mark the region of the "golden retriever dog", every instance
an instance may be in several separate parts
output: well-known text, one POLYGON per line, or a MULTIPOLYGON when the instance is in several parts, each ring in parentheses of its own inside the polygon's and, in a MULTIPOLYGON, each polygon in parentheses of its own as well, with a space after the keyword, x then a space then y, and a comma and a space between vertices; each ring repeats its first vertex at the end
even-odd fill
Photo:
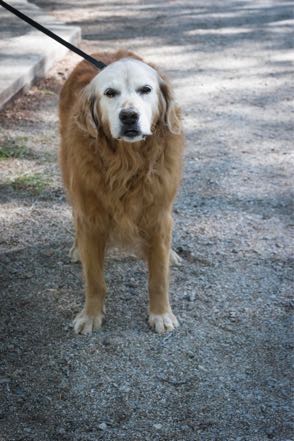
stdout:
POLYGON ((111 54, 95 53, 94 57, 104 62, 108 66, 101 71, 84 61, 80 62, 64 84, 60 97, 60 126, 61 138, 60 163, 64 183, 73 211, 77 246, 82 264, 85 281, 85 305, 74 321, 75 333, 88 334, 101 326, 104 313, 104 304, 106 289, 104 278, 104 259, 107 248, 111 245, 131 248, 147 261, 149 274, 149 324, 157 332, 162 333, 178 327, 178 321, 172 311, 169 300, 169 266, 171 253, 172 221, 172 205, 180 183, 183 146, 183 138, 180 111, 175 102, 173 92, 167 79, 155 68, 130 51, 119 51, 111 54))

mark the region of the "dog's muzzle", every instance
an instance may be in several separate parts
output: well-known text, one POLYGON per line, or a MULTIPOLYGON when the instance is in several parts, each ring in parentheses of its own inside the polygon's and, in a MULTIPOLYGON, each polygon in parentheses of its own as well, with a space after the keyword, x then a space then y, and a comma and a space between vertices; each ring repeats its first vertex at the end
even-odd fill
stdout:
POLYGON ((119 113, 119 117, 121 124, 121 137, 132 138, 134 138, 142 135, 138 122, 139 122, 139 115, 135 110, 131 109, 124 109, 119 113))

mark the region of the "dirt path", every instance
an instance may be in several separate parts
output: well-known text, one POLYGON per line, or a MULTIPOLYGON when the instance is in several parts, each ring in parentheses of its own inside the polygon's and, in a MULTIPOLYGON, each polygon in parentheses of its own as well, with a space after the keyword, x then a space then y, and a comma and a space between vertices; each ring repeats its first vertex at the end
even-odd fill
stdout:
POLYGON ((58 136, 57 115, 58 92, 65 77, 79 59, 70 55, 52 71, 49 77, 15 100, 0 114, 1 230, 1 309, 0 440, 73 441, 119 440, 136 441, 255 441, 292 439, 290 397, 291 312, 293 308, 293 267, 291 257, 291 230, 294 224, 291 192, 293 127, 293 25, 293 1, 211 1, 198 0, 103 2, 85 1, 80 9, 75 1, 57 2, 38 0, 39 4, 70 23, 78 23, 83 27, 84 49, 127 47, 132 48, 167 71, 173 80, 178 99, 183 108, 187 141, 185 169, 182 189, 175 206, 174 246, 184 258, 183 266, 172 270, 171 283, 172 304, 182 323, 178 331, 163 337, 153 334, 146 323, 147 293, 146 272, 143 264, 130 257, 111 255, 107 265, 108 298, 106 322, 102 330, 87 338, 74 336, 70 323, 84 300, 80 266, 71 264, 67 256, 72 239, 71 216, 62 191, 57 163, 58 136))

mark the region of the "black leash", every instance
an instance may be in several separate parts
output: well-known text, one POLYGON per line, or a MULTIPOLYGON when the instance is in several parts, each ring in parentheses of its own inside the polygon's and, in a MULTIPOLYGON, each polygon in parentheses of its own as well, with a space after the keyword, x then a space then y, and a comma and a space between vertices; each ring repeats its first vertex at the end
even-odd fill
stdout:
POLYGON ((15 15, 33 27, 37 29, 61 44, 77 54, 92 64, 100 70, 104 69, 107 65, 102 62, 97 60, 73 45, 38 23, 18 10, 1 0, 0 1, 0 5, 2 6, 15 15))

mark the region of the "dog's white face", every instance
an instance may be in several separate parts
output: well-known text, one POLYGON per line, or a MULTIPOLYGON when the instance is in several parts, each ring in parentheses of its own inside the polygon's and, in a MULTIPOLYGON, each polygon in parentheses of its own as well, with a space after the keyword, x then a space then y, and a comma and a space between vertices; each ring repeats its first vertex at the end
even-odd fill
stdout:
POLYGON ((88 90, 91 96, 99 97, 99 104, 101 123, 108 126, 112 137, 119 140, 123 140, 129 142, 136 142, 144 140, 149 134, 151 136, 152 124, 158 112, 159 98, 159 77, 156 71, 146 64, 140 61, 130 58, 126 58, 113 63, 108 66, 97 75, 91 82, 88 90))

